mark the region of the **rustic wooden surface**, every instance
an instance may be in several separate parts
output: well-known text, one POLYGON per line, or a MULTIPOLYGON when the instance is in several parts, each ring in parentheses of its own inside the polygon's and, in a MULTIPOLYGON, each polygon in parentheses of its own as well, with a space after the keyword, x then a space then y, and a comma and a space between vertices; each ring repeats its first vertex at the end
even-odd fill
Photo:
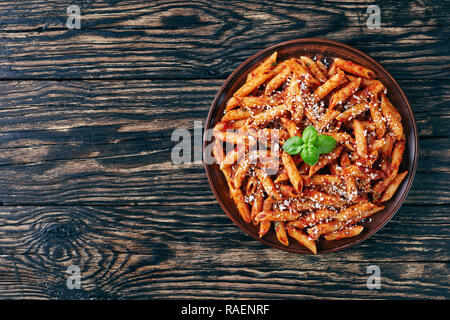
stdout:
POLYGON ((449 92, 449 1, 380 1, 382 27, 379 31, 366 28, 367 7, 372 1, 198 1, 61 1, 0 1, 0 298, 77 299, 192 298, 449 298, 450 195, 449 92), (173 165, 170 158, 172 131, 177 128, 193 129, 193 121, 205 120, 211 102, 224 79, 247 57, 272 44, 301 37, 322 37, 343 41, 371 55, 387 68, 405 90, 415 113, 420 137, 420 159, 414 185, 405 203, 393 219, 370 239, 343 252, 316 256, 303 256, 282 252, 265 246, 245 235, 224 214, 210 191, 203 167, 198 164, 173 165), (66 9, 71 4, 80 5, 82 17, 81 30, 70 30, 65 27, 66 9), (68 290, 66 268, 73 263, 81 268, 82 290, 68 290), (366 268, 370 265, 379 265, 382 277, 380 290, 368 290, 366 268))

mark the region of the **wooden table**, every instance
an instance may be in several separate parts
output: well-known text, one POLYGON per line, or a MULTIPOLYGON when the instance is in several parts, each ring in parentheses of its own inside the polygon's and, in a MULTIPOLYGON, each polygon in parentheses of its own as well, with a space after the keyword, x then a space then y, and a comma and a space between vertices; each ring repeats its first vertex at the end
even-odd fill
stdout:
POLYGON ((305 1, 137 1, 39 1, 0 1, 0 93, 0 298, 107 299, 168 298, 449 298, 450 194, 449 95, 449 1, 381 1, 381 30, 367 29, 367 6, 374 1, 321 1, 320 5, 305 1), (212 195, 202 164, 173 165, 171 161, 171 134, 176 127, 193 131, 194 121, 205 121, 210 104, 224 79, 245 59, 269 45, 301 37, 322 37, 345 42, 369 54, 387 68, 405 90, 414 111, 420 136, 420 159, 414 185, 404 205, 390 222, 369 240, 343 252, 316 256, 305 256, 287 253, 266 247, 243 233, 227 218, 212 195), (81 29, 68 30, 66 9, 69 4, 79 5, 81 12, 81 29), (378 265, 381 270, 381 290, 369 290, 366 285, 368 265, 378 265), (80 266, 82 288, 70 290, 66 284, 70 264, 80 266))

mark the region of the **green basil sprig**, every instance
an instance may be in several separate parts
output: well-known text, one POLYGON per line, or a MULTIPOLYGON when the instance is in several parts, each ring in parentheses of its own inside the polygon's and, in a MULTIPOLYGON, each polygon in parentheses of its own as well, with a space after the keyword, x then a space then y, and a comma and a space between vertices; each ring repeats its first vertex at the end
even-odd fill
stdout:
POLYGON ((291 137, 284 143, 283 148, 288 154, 293 155, 300 153, 302 158, 304 162, 310 165, 315 165, 318 161, 320 155, 328 153, 332 151, 335 147, 337 143, 333 137, 326 135, 318 135, 317 130, 313 126, 309 126, 303 130, 302 137, 294 136, 291 137))

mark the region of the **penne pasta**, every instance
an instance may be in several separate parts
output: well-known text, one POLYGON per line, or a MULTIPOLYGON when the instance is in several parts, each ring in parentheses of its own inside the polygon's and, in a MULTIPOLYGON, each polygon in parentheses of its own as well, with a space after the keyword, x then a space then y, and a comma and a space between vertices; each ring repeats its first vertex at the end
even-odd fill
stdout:
POLYGON ((296 220, 300 217, 301 213, 300 212, 282 211, 263 211, 255 217, 256 222, 257 221, 291 221, 296 220))
POLYGON ((360 114, 367 110, 368 106, 366 103, 362 102, 355 105, 354 105, 348 109, 341 113, 336 117, 336 120, 343 122, 348 121, 353 119, 360 114))
POLYGON ((275 52, 266 59, 257 67, 250 72, 249 73, 247 77, 247 81, 248 81, 252 78, 268 70, 273 69, 273 68, 277 61, 277 52, 275 52))
POLYGON ((370 69, 362 66, 358 64, 351 61, 346 60, 339 58, 335 58, 333 63, 337 66, 336 67, 344 71, 366 79, 371 79, 375 77, 375 73, 370 69))
POLYGON ((358 235, 363 231, 364 227, 362 226, 351 226, 343 229, 339 231, 336 231, 331 233, 325 234, 324 238, 327 240, 337 240, 347 238, 354 237, 358 235))
POLYGON ((356 150, 358 154, 361 158, 365 159, 368 157, 367 146, 367 141, 366 137, 367 133, 363 126, 359 121, 355 119, 353 124, 355 139, 356 146, 356 150))
POLYGON ((403 128, 401 123, 397 117, 392 111, 388 104, 386 99, 382 98, 381 107, 381 111, 389 127, 393 133, 394 137, 398 140, 401 140, 403 136, 403 128))
POLYGON ((278 74, 275 75, 267 84, 265 90, 265 94, 268 95, 280 87, 288 78, 291 73, 291 70, 289 66, 283 63, 283 67, 278 74))
POLYGON ((268 55, 265 60, 248 73, 246 81, 226 102, 225 111, 214 127, 212 152, 225 178, 232 199, 240 216, 245 222, 255 224, 260 238, 272 232, 280 243, 291 248, 300 245, 317 254, 316 242, 331 241, 358 236, 370 220, 365 219, 384 209, 383 203, 392 199, 409 171, 399 172, 404 156, 406 144, 401 115, 387 97, 387 90, 372 70, 352 61, 336 58, 330 67, 320 54, 314 57, 304 56, 277 61, 277 52, 268 55))
POLYGON ((351 96, 357 91, 361 84, 361 78, 357 78, 357 79, 350 82, 345 86, 341 89, 334 93, 331 98, 330 101, 328 108, 330 110, 334 109, 337 105, 341 105, 351 96))
POLYGON ((404 171, 396 176, 392 181, 384 192, 384 193, 380 201, 380 202, 384 202, 390 200, 395 193, 401 183, 408 173, 408 171, 404 171))
POLYGON ((277 238, 279 242, 286 246, 289 246, 289 242, 286 231, 284 222, 275 222, 274 225, 277 238))
POLYGON ((382 113, 380 112, 377 99, 371 99, 369 106, 371 117, 374 124, 376 128, 375 129, 378 138, 382 138, 383 137, 386 130, 385 123, 383 119, 382 113))
POLYGON ((277 189, 276 188, 271 178, 261 169, 255 169, 255 173, 258 179, 261 183, 266 193, 274 199, 281 200, 281 196, 277 189))
POLYGON ((290 237, 291 237, 297 241, 302 245, 309 249, 312 253, 317 254, 317 251, 315 242, 306 234, 300 230, 289 224, 287 226, 287 230, 290 237))
POLYGON ((304 56, 303 55, 300 59, 306 66, 310 72, 317 79, 322 83, 327 81, 327 78, 323 70, 315 61, 308 57, 304 56))
POLYGON ((343 149, 342 146, 338 146, 331 152, 329 154, 323 155, 319 158, 319 161, 315 165, 310 167, 309 172, 309 177, 310 177, 322 168, 336 160, 339 156, 343 149))
POLYGON ((313 95, 316 100, 320 100, 323 98, 334 89, 342 84, 346 81, 346 77, 344 73, 340 70, 338 69, 336 74, 315 90, 313 95))
POLYGON ((288 153, 283 151, 282 154, 282 161, 288 176, 294 188, 297 192, 302 192, 303 186, 302 179, 299 173, 295 163, 292 158, 288 153))

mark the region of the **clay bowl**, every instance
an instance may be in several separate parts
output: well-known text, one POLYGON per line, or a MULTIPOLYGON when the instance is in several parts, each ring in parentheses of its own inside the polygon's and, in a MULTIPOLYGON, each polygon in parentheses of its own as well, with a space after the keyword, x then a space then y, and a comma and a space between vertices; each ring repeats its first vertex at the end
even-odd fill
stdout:
MULTIPOLYGON (((330 40, 314 38, 305 38, 284 42, 270 47, 255 54, 239 66, 228 78, 218 92, 209 112, 206 124, 206 129, 213 128, 223 114, 226 102, 238 88, 244 84, 247 73, 274 52, 278 50, 278 61, 293 57, 298 57, 302 55, 312 56, 320 54, 331 62, 335 56, 356 62, 371 69, 376 73, 376 77, 385 85, 388 91, 388 97, 401 114, 406 138, 406 147, 400 172, 407 169, 409 173, 400 186, 392 199, 384 203, 386 208, 373 216, 364 223, 364 231, 356 237, 332 241, 320 240, 317 244, 318 254, 339 251, 361 242, 371 236, 385 225, 390 220, 400 207, 407 195, 412 183, 416 170, 418 158, 418 142, 417 131, 412 110, 403 91, 391 75, 378 63, 367 55, 345 44, 330 40)), ((217 164, 204 164, 209 182, 217 200, 230 219, 242 230, 255 239, 272 247, 286 251, 304 254, 312 253, 294 240, 290 238, 290 245, 286 247, 279 243, 276 238, 275 233, 271 230, 261 239, 258 235, 258 228, 251 224, 246 224, 240 216, 232 199, 230 199, 227 183, 217 164)), ((205 135, 203 143, 203 149, 210 143, 205 135)))

